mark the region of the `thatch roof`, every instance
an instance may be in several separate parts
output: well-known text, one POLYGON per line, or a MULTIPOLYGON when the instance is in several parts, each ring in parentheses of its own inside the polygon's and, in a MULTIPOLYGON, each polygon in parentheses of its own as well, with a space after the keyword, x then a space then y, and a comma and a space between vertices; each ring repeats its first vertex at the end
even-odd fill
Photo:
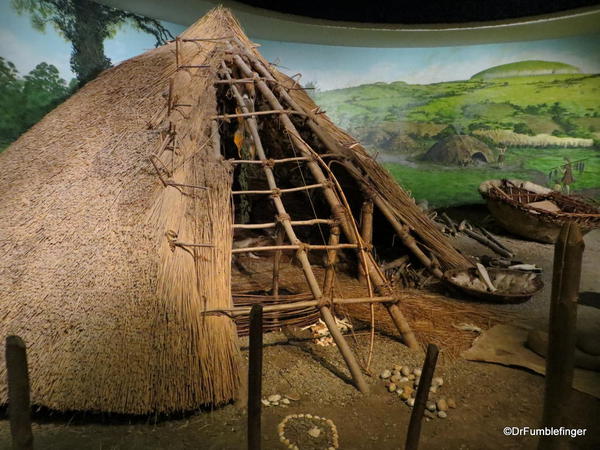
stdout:
MULTIPOLYGON (((225 316, 202 316, 202 310, 231 307, 231 249, 232 245, 231 166, 210 148, 210 123, 217 110, 215 83, 218 67, 230 54, 223 38, 231 37, 268 67, 227 9, 216 8, 184 32, 183 39, 221 38, 216 40, 186 42, 177 53, 187 66, 208 65, 209 69, 176 70, 175 42, 155 49, 107 70, 48 115, 0 155, 0 337, 16 333, 27 343, 33 403, 59 410, 98 410, 138 414, 192 409, 204 404, 221 404, 234 398, 239 384, 238 349, 234 323, 225 316), (172 130, 177 129, 175 141, 168 145, 172 130), (149 156, 159 153, 161 164, 149 156), (214 247, 186 246, 207 243, 214 247), (173 108, 165 106, 169 95, 173 108), (207 186, 208 191, 188 186, 207 186)), ((304 91, 294 87, 289 93, 326 135, 340 160, 351 161, 360 176, 384 201, 424 252, 438 260, 442 269, 469 265, 469 261, 458 253, 394 180, 353 138, 335 126, 324 114, 313 115, 316 106, 304 91)), ((0 352, 0 404, 8 401, 3 347, 0 352)), ((270 67, 274 77, 289 87, 295 82, 270 67)))
MULTIPOLYGON (((238 387, 238 349, 234 323, 224 317, 203 317, 199 312, 207 307, 230 307, 230 234, 230 178, 227 167, 216 161, 210 152, 200 151, 208 136, 208 118, 217 111, 211 79, 196 79, 181 91, 179 103, 194 103, 191 119, 171 114, 179 130, 181 162, 173 177, 178 183, 209 186, 210 190, 191 190, 183 195, 174 187, 163 187, 147 157, 161 142, 161 135, 147 126, 150 118, 164 111, 164 92, 176 70, 172 44, 152 50, 104 72, 43 119, 0 155, 1 176, 0 197, 0 336, 19 334, 27 343, 33 403, 59 410, 100 410, 127 413, 163 412, 194 409, 203 404, 219 404, 231 400, 238 387), (212 242, 216 247, 172 251, 164 234, 173 229, 181 242, 212 242)), ((187 30, 186 35, 213 37, 238 26, 230 16, 221 12, 208 15, 187 30)), ((3 347, 0 353, 0 404, 8 400, 3 347)), ((195 64, 216 64, 220 56, 209 51, 193 57, 195 64)))
POLYGON ((476 162, 490 162, 494 161, 494 156, 492 150, 483 142, 473 136, 461 135, 451 135, 439 141, 428 150, 423 157, 424 160, 446 164, 467 165, 476 162))

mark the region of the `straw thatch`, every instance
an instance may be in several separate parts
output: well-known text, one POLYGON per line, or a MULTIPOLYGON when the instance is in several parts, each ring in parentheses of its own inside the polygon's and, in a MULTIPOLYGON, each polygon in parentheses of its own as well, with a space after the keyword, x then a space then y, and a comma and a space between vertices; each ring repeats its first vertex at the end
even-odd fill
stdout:
MULTIPOLYGON (((340 164, 349 162, 357 173, 340 182, 355 195, 376 195, 403 228, 402 233, 417 238, 414 249, 444 269, 469 265, 469 260, 454 249, 410 197, 366 151, 322 114, 313 115, 317 106, 291 79, 271 68, 245 36, 231 13, 218 7, 187 30, 180 41, 152 50, 103 73, 45 118, 0 155, 1 174, 0 193, 0 336, 19 334, 28 346, 33 403, 60 410, 98 410, 128 413, 168 412, 230 401, 238 389, 238 350, 234 322, 225 316, 203 316, 202 310, 231 308, 232 168, 219 154, 232 149, 231 121, 221 123, 226 142, 216 148, 211 139, 211 119, 232 103, 223 84, 218 95, 214 85, 223 62, 231 64, 232 42, 245 52, 251 52, 289 92, 295 102, 326 136, 330 148, 317 148, 318 153, 332 153, 340 164)), ((264 134, 280 132, 276 115, 263 115, 264 134)), ((7 402, 3 348, 0 355, 0 403, 7 402)), ((272 140, 268 151, 289 152, 283 140, 272 140)))
MULTIPOLYGON (((0 191, 0 336, 19 334, 27 343, 33 403, 59 410, 97 410, 131 413, 163 412, 192 409, 204 404, 221 404, 234 398, 238 385, 238 349, 234 323, 224 317, 203 317, 199 312, 207 307, 231 307, 230 278, 231 220, 230 203, 231 177, 228 169, 207 150, 208 118, 217 111, 211 79, 198 77, 181 89, 178 102, 195 105, 183 115, 173 110, 170 118, 178 129, 177 162, 172 178, 177 183, 208 186, 209 191, 162 185, 147 157, 165 137, 148 127, 149 118, 165 112, 164 91, 176 70, 173 44, 150 51, 107 71, 51 113, 0 155, 1 176, 0 191), (167 233, 173 231, 183 243, 213 243, 215 248, 171 247, 167 233)), ((213 37, 234 24, 227 14, 209 14, 185 32, 196 37, 213 37)), ((212 42, 190 59, 196 64, 217 64, 212 42)), ((0 404, 7 400, 3 341, 0 356, 0 404)))
POLYGON ((470 165, 474 163, 488 163, 494 161, 494 156, 492 150, 483 142, 473 136, 457 135, 452 135, 441 140, 432 146, 424 155, 423 159, 428 161, 445 164, 460 165, 470 165))

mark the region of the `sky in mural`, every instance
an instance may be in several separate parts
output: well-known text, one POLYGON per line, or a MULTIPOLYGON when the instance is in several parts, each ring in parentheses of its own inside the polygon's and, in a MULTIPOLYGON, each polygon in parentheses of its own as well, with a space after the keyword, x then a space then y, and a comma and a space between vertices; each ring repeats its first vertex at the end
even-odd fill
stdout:
MULTIPOLYGON (((587 36, 519 43, 510 43, 449 47, 421 48, 371 48, 339 47, 258 40, 263 56, 276 63, 288 74, 302 73, 303 82, 315 81, 321 90, 327 90, 380 81, 387 82, 400 80, 410 83, 428 84, 437 82, 467 79, 477 72, 496 65, 529 59, 559 61, 575 65, 586 73, 600 73, 600 34, 587 36)), ((44 34, 32 28, 28 16, 15 14, 10 5, 10 0, 0 0, 0 56, 14 63, 21 74, 25 74, 41 61, 55 65, 66 80, 74 76, 69 67, 70 47, 49 25, 44 34)), ((112 39, 105 41, 105 53, 115 64, 154 47, 154 37, 126 26, 112 39)), ((174 35, 182 31, 184 27, 174 24, 165 24, 174 35)))

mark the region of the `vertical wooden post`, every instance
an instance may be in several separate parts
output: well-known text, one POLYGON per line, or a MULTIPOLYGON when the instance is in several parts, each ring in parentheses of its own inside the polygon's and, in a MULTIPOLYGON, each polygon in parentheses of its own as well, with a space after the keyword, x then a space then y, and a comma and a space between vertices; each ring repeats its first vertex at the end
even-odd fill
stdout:
MULTIPOLYGON (((361 237, 366 247, 370 246, 372 242, 373 230, 373 201, 369 199, 363 202, 361 210, 361 237)), ((363 266, 363 262, 361 258, 360 261, 358 275, 359 280, 364 282, 368 272, 367 268, 363 266)))
POLYGON ((262 370, 263 348, 263 308, 261 304, 256 304, 251 307, 249 330, 249 355, 248 378, 248 408, 247 437, 249 450, 260 450, 261 446, 261 410, 262 388, 262 370))
POLYGON ((429 344, 427 350, 420 380, 417 390, 414 407, 412 411, 407 434, 405 448, 407 450, 414 450, 418 449, 422 418, 424 414, 426 405, 439 351, 437 346, 433 344, 429 344))
MULTIPOLYGON (((273 265, 273 279, 272 290, 271 295, 278 299, 279 296, 279 275, 281 262, 282 250, 276 250, 274 254, 273 265)), ((279 223, 276 227, 276 232, 275 245, 278 246, 282 245, 284 240, 284 231, 279 223)))
MULTIPOLYGON (((542 426, 558 428, 562 426, 568 426, 567 413, 572 390, 576 328, 577 300, 580 281, 581 267, 584 244, 582 236, 578 226, 574 223, 566 223, 562 228, 555 246, 551 300, 549 324, 549 338, 546 365, 546 380, 542 426)), ((564 436, 542 436, 539 442, 538 449, 554 449, 565 448, 566 442, 564 436)))
MULTIPOLYGON (((333 285, 335 273, 335 266, 337 259, 337 249, 331 248, 327 250, 327 259, 326 263, 327 265, 324 279, 323 288, 323 293, 326 297, 328 296, 333 297, 332 292, 333 285)), ((334 225, 330 227, 329 245, 334 246, 339 243, 340 229, 338 225, 334 225)))
POLYGON ((176 66, 176 70, 179 70, 179 39, 180 39, 178 35, 175 40, 175 50, 176 66))
POLYGON ((6 359, 8 394, 8 409, 12 439, 12 446, 13 450, 33 450, 33 436, 31 426, 30 391, 27 363, 26 346, 22 339, 17 336, 8 336, 6 339, 6 359))

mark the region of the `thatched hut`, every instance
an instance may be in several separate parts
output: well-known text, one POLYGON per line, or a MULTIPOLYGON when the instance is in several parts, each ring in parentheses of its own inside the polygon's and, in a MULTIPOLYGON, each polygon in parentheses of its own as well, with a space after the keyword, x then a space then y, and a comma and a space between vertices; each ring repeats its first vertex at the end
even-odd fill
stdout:
POLYGON ((494 161, 494 156, 490 147, 480 140, 472 136, 462 135, 452 135, 442 139, 435 144, 427 151, 423 157, 424 160, 442 164, 466 166, 481 163, 488 163, 494 161))
MULTIPOLYGON (((205 315, 206 310, 232 310, 232 258, 243 252, 267 250, 274 257, 291 249, 302 264, 312 302, 298 311, 318 311, 327 319, 332 300, 321 294, 306 253, 325 249, 334 260, 337 250, 350 252, 363 263, 374 286, 382 293, 386 282, 374 263, 371 248, 403 250, 438 276, 445 269, 471 264, 444 237, 383 168, 378 165, 357 142, 330 121, 295 82, 275 70, 263 59, 227 10, 218 7, 185 31, 177 40, 108 69, 48 115, 0 155, 0 217, 0 337, 16 333, 27 343, 33 403, 58 410, 92 410, 139 414, 185 410, 228 402, 236 395, 240 378, 236 327, 231 314, 205 315), (232 248, 235 231, 263 232, 265 228, 284 229, 286 233, 276 244, 232 248), (378 231, 370 243, 358 233, 355 219, 366 200, 376 204, 373 225, 378 231), (334 231, 343 228, 339 242, 334 231)), ((0 352, 0 404, 8 401, 3 347, 0 352)), ((408 332, 395 302, 389 311, 408 332)))

